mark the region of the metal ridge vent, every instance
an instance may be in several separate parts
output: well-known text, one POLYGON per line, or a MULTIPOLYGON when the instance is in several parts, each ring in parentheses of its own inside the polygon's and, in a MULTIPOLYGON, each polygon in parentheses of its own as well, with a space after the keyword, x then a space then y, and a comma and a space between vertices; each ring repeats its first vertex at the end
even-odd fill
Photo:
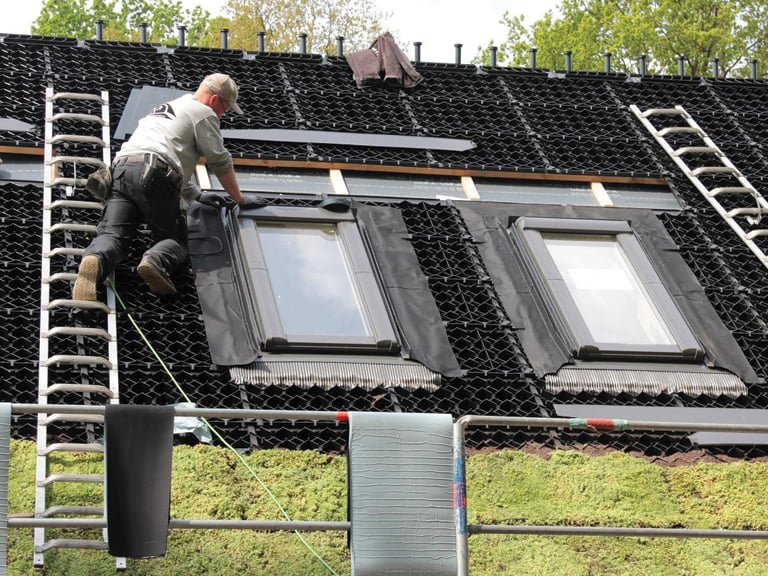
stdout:
POLYGON ((335 359, 313 360, 305 359, 260 359, 249 365, 230 367, 230 374, 235 384, 252 384, 263 387, 274 386, 310 388, 317 386, 327 389, 338 387, 346 389, 361 388, 371 390, 381 387, 402 387, 410 390, 423 389, 434 391, 439 387, 441 377, 420 364, 403 361, 389 362, 385 360, 356 361, 349 359, 335 359))
POLYGON ((729 373, 710 370, 704 371, 666 370, 566 368, 561 369, 555 374, 545 375, 546 391, 553 394, 563 392, 578 394, 582 392, 595 393, 605 392, 616 395, 623 393, 646 394, 653 395, 681 393, 693 396, 703 395, 716 396, 724 395, 733 398, 748 394, 746 386, 737 376, 729 373))

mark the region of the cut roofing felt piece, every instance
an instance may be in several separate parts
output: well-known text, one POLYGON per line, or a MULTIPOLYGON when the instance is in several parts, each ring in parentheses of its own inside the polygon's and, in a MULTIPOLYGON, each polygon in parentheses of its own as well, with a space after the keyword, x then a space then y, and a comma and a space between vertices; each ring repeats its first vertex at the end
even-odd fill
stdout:
POLYGON ((312 130, 272 129, 230 129, 221 131, 224 138, 271 141, 276 142, 298 142, 307 143, 390 148, 430 149, 437 150, 456 151, 460 152, 470 150, 476 147, 472 140, 421 136, 393 135, 312 130))
POLYGON ((11 118, 4 117, 0 117, 0 130, 16 131, 20 132, 24 132, 33 131, 37 130, 37 126, 18 120, 11 118))
POLYGON ((121 116, 114 135, 114 139, 119 140, 127 139, 133 131, 137 125, 139 120, 152 110, 156 106, 183 95, 192 93, 188 91, 154 86, 143 86, 140 88, 135 88, 131 90, 126 106, 121 116))

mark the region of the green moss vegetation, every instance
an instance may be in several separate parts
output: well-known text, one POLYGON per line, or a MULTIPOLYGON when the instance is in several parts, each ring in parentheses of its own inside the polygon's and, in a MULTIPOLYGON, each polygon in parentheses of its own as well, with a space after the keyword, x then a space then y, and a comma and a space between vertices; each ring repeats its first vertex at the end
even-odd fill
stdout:
MULTIPOLYGON (((554 451, 548 459, 518 451, 501 451, 467 458, 469 523, 580 526, 673 527, 768 530, 768 462, 707 463, 665 468, 619 452, 593 458, 575 451, 554 451)), ((768 541, 756 540, 490 535, 470 536, 470 573, 474 576, 528 575, 557 576, 637 575, 654 576, 765 575, 768 564, 768 541)), ((198 530, 176 529, 169 531, 168 554, 162 558, 128 561, 127 574, 143 576, 230 576, 237 573, 252 576, 318 576, 332 573, 314 555, 319 555, 335 573, 346 576, 350 571, 346 532, 307 532, 302 535, 313 550, 302 544, 295 533, 236 530, 198 530)), ((171 518, 285 520, 277 505, 234 454, 223 449, 203 445, 175 447, 171 509, 171 518)), ((307 451, 268 450, 243 456, 293 520, 346 521, 346 459, 307 451)), ((12 441, 9 510, 13 516, 32 512, 34 505, 34 442, 12 441)), ((106 552, 56 549, 45 553, 45 575, 96 576, 115 574, 114 560, 106 552)), ((8 575, 40 575, 32 566, 32 530, 13 528, 8 530, 8 575)), ((53 498, 100 503, 100 488, 73 486, 56 487, 53 498)), ((66 467, 70 458, 79 458, 78 468, 100 465, 92 456, 63 455, 51 465, 66 467)), ((48 530, 49 537, 65 534, 48 530)))

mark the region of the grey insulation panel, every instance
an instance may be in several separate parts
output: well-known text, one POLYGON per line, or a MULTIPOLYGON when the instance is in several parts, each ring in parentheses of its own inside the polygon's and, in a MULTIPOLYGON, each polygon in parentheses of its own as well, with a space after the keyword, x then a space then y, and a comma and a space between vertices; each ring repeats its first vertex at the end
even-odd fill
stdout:
POLYGON ((349 413, 349 512, 351 524, 350 543, 353 576, 415 575, 428 576, 432 575, 451 576, 457 573, 456 539, 452 491, 453 487, 452 421, 451 415, 430 414, 371 413, 349 413))

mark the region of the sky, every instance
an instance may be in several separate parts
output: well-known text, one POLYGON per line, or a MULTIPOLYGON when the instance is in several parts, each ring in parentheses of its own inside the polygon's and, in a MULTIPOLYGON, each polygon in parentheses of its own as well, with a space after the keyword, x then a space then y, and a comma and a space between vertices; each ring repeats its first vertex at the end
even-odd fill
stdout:
MULTIPOLYGON (((387 26, 401 46, 406 44, 412 48, 407 52, 408 57, 414 58, 412 42, 421 41, 421 60, 427 62, 455 62, 455 44, 462 44, 462 62, 468 63, 476 53, 479 46, 485 46, 492 39, 497 46, 505 39, 505 27, 499 23, 505 11, 525 16, 525 23, 530 24, 542 17, 547 10, 554 10, 560 0, 378 0, 382 10, 393 14, 387 26)), ((0 33, 30 34, 32 21, 38 16, 44 0, 27 0, 19 4, 15 4, 13 10, 4 11, 0 33)), ((199 5, 214 15, 222 14, 226 0, 181 0, 185 8, 199 5)))

